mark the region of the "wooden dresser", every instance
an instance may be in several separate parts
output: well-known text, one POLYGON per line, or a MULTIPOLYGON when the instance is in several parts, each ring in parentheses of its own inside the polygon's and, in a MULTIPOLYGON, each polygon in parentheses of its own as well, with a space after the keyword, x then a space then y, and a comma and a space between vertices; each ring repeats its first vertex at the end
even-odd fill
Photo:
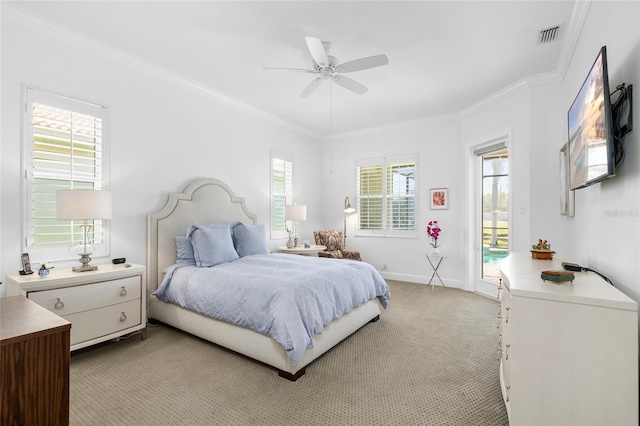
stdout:
POLYGON ((71 323, 22 296, 0 298, 0 323, 2 387, 0 424, 4 426, 17 425, 69 425, 69 379, 70 357, 70 335, 71 323))
POLYGON ((558 284, 543 281, 540 276, 542 270, 562 270, 561 260, 532 260, 529 253, 511 253, 500 265, 503 280, 501 288, 501 385, 511 425, 638 425, 638 320, 637 303, 593 272, 576 272, 573 283, 558 284))

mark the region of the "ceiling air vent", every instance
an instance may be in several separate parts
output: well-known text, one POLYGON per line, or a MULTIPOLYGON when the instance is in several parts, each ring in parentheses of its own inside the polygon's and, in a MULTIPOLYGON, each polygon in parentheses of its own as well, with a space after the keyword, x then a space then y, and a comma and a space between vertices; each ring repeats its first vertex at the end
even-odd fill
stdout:
POLYGON ((556 40, 559 36, 560 30, 560 26, 556 26, 556 27, 551 28, 540 31, 539 35, 538 44, 544 44, 552 42, 556 40))

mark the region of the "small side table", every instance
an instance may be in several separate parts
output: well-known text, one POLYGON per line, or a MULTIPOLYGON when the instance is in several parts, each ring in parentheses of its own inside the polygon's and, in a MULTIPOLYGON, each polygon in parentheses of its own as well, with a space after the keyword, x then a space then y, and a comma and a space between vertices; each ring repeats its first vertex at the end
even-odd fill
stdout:
POLYGON ((295 254, 302 255, 316 254, 319 252, 326 250, 326 247, 321 245, 310 245, 310 247, 306 248, 303 246, 298 246, 290 248, 283 246, 278 247, 279 251, 283 253, 295 254))
POLYGON ((439 280, 443 287, 446 287, 438 273, 438 268, 439 268, 444 257, 438 254, 429 254, 425 257, 427 257, 429 263, 433 271, 432 275, 427 285, 432 285, 432 291, 434 288, 435 284, 433 280, 435 276, 439 280))

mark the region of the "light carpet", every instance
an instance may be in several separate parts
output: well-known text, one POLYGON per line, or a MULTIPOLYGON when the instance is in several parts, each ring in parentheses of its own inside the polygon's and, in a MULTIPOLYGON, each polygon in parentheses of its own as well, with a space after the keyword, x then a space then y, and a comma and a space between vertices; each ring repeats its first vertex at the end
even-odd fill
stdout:
POLYGON ((147 340, 142 341, 138 335, 74 352, 71 359, 70 416, 72 425, 508 425, 499 383, 497 312, 498 302, 475 294, 455 289, 389 281, 391 289, 391 303, 378 322, 368 324, 307 367, 306 373, 296 383, 283 379, 271 368, 165 325, 149 328, 147 340))

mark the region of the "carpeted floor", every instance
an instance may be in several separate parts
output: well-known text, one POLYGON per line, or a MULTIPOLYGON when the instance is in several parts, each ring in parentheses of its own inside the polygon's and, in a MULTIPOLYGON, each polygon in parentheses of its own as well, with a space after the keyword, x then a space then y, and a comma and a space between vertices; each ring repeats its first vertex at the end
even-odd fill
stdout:
POLYGON ((398 282, 389 282, 391 289, 391 305, 378 322, 368 324, 309 366, 305 375, 295 383, 279 378, 273 369, 164 325, 150 328, 145 342, 136 334, 125 340, 104 344, 74 352, 71 361, 71 425, 400 425, 508 425, 499 385, 498 358, 497 301, 460 290, 398 282))

